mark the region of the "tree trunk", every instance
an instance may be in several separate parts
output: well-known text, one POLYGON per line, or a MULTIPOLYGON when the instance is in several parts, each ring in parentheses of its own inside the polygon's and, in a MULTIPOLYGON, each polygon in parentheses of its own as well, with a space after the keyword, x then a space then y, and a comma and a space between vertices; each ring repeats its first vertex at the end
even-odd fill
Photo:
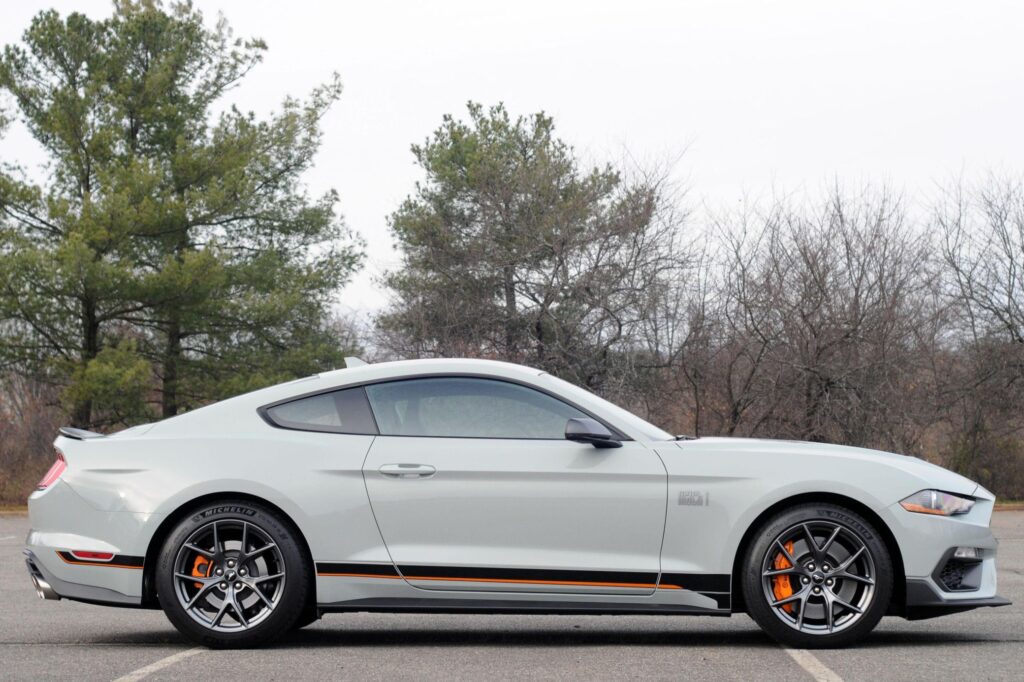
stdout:
POLYGON ((174 417, 179 411, 178 397, 179 363, 181 352, 181 334, 180 325, 176 315, 173 315, 167 327, 167 342, 165 347, 163 363, 162 398, 162 418, 174 417))
MULTIPOLYGON (((99 349, 99 324, 97 320, 95 303, 88 298, 81 301, 82 343, 82 351, 80 356, 83 369, 97 356, 99 349)), ((71 413, 73 426, 80 428, 89 428, 92 424, 92 401, 89 397, 77 401, 72 407, 71 413)))
POLYGON ((73 408, 71 420, 73 427, 87 429, 91 424, 91 417, 92 401, 88 399, 77 401, 73 408))
POLYGON ((514 280, 514 270, 512 265, 504 265, 503 270, 503 284, 505 300, 505 332, 506 356, 513 361, 518 360, 518 353, 516 337, 516 329, 517 309, 514 280))
MULTIPOLYGON (((163 355, 163 363, 162 398, 161 410, 163 418, 173 417, 179 413, 179 385, 181 368, 182 348, 181 310, 176 299, 172 298, 168 305, 168 320, 166 328, 166 344, 163 355)), ((181 228, 175 251, 175 258, 179 264, 183 262, 185 252, 189 249, 188 227, 181 228)))
POLYGON ((702 408, 703 404, 700 387, 700 383, 701 379, 699 371, 695 371, 692 379, 694 405, 693 432, 693 437, 700 437, 700 429, 702 413, 702 408))

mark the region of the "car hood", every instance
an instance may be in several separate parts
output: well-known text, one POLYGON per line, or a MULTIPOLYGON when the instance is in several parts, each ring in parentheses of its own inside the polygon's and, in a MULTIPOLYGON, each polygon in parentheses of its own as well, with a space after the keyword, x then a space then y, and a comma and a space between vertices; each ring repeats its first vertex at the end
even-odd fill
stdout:
POLYGON ((888 471, 896 470, 920 480, 923 488, 927 487, 958 494, 987 498, 991 498, 991 494, 975 482, 961 475, 917 457, 864 448, 801 441, 718 437, 702 438, 686 441, 675 441, 681 450, 723 455, 727 452, 753 453, 784 460, 788 457, 803 457, 810 456, 868 463, 878 463, 880 476, 888 471))

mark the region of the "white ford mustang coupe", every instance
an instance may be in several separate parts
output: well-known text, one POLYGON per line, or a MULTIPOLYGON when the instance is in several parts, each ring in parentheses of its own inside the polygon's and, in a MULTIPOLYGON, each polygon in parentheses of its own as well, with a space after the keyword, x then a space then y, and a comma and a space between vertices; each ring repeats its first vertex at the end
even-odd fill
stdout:
POLYGON ((367 611, 580 614, 675 614, 724 616, 745 611, 775 639, 795 647, 842 646, 866 636, 885 613, 915 619, 1010 603, 996 595, 996 542, 989 527, 994 495, 965 478, 916 458, 862 449, 794 442, 717 438, 679 439, 583 390, 533 368, 480 360, 419 360, 350 367, 242 395, 183 415, 107 436, 65 427, 56 441, 57 461, 28 500, 32 525, 23 554, 39 596, 123 607, 161 608, 182 634, 212 648, 262 645, 329 612, 367 611))

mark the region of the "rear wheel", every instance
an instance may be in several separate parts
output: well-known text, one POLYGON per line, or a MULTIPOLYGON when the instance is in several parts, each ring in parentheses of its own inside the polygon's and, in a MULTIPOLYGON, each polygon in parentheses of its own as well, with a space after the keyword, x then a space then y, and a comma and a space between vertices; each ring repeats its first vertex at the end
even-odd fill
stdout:
POLYGON ((241 648, 257 646, 292 630, 305 613, 311 589, 311 569, 293 529, 268 508, 246 501, 231 501, 212 504, 183 520, 169 536, 160 554, 156 574, 158 598, 167 616, 179 631, 196 642, 215 648, 241 648))
POLYGON ((811 503, 799 506, 776 515, 763 526, 747 551, 742 583, 748 613, 771 636, 784 644, 801 648, 835 647, 848 645, 862 638, 874 628, 887 609, 892 591, 893 575, 892 561, 886 546, 873 526, 853 511, 836 505, 811 503))

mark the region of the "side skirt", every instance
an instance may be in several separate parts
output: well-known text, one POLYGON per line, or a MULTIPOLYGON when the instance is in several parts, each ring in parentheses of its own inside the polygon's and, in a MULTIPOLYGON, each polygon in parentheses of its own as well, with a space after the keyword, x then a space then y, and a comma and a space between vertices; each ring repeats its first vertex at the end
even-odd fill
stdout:
MULTIPOLYGON (((705 611, 731 610, 731 577, 727 574, 711 574, 645 573, 583 570, 576 571, 490 567, 399 565, 380 563, 316 562, 317 577, 359 578, 403 580, 420 588, 414 583, 440 581, 488 585, 496 583, 523 585, 546 585, 584 587, 647 589, 656 592, 672 590, 694 592, 715 601, 717 609, 687 606, 705 611)), ((458 599, 459 603, 471 600, 458 599)))
POLYGON ((705 609, 697 607, 678 605, 612 603, 600 602, 570 602, 549 600, 539 601, 526 601, 432 598, 369 598, 335 603, 319 604, 318 609, 322 612, 376 612, 462 614, 467 613, 500 614, 569 615, 577 614, 598 615, 698 615, 726 617, 731 615, 730 609, 705 609))

